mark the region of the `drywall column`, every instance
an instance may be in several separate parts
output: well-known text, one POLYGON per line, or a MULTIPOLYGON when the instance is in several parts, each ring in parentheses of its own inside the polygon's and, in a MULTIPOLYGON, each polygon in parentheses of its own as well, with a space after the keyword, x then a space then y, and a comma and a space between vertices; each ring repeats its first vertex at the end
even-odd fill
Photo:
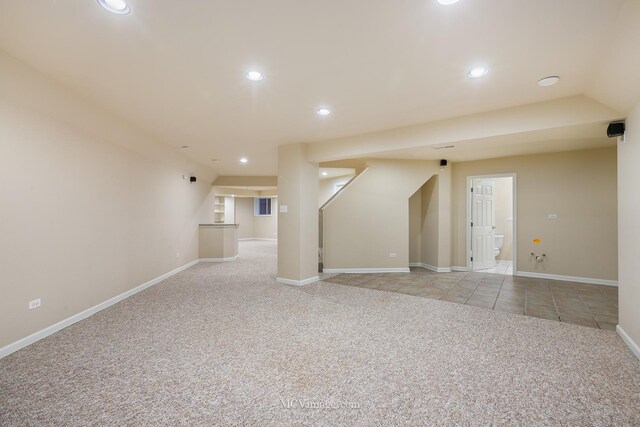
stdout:
POLYGON ((318 281, 318 208, 319 186, 318 165, 307 162, 306 157, 306 144, 299 143, 278 147, 278 190, 279 194, 278 227, 278 263, 277 282, 295 285, 304 285, 318 281))
POLYGON ((438 262, 437 267, 440 269, 449 269, 452 265, 452 173, 453 166, 450 162, 449 165, 441 169, 438 175, 438 197, 439 201, 438 206, 438 262))
POLYGON ((640 213, 640 198, 638 194, 638 182, 640 182, 640 135, 640 105, 639 103, 626 120, 627 131, 625 137, 625 142, 618 142, 618 266, 619 288, 619 319, 618 332, 640 359, 640 312, 638 308, 640 301, 640 271, 637 266, 640 249, 640 228, 637 224, 640 213))

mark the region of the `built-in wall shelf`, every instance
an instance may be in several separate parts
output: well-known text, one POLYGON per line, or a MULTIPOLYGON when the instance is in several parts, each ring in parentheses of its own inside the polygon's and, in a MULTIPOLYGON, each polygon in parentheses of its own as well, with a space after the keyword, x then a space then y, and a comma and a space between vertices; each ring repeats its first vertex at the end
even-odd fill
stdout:
POLYGON ((233 197, 225 196, 220 196, 216 195, 214 199, 214 219, 213 223, 216 224, 234 223, 235 217, 235 200, 233 197))
POLYGON ((214 205, 215 205, 214 212, 214 223, 219 223, 221 224, 225 222, 225 208, 224 210, 225 204, 225 197, 223 196, 215 196, 214 205))

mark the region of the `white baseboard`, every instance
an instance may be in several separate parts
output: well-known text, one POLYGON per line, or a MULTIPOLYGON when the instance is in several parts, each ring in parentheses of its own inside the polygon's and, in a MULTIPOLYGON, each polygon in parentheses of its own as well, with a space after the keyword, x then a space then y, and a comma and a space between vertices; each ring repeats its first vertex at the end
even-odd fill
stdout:
POLYGON ((623 329, 620 325, 616 325, 616 330, 618 334, 623 340, 627 345, 635 356, 639 359, 640 359, 640 346, 632 340, 632 339, 623 329))
POLYGON ((160 282, 198 263, 200 260, 195 260, 186 264, 147 282, 132 289, 109 299, 92 307, 32 334, 26 337, 0 348, 0 359, 31 344, 57 332, 94 314, 111 306, 160 282))
POLYGON ((517 271, 515 275, 517 276, 526 277, 547 279, 583 283, 603 285, 614 286, 618 286, 618 281, 612 280, 601 279, 570 276, 550 274, 543 273, 531 272, 517 271))
POLYGON ((410 270, 407 266, 407 268, 357 268, 335 269, 323 269, 323 273, 403 273, 410 272, 410 270))
POLYGON ((298 286, 302 286, 317 282, 320 280, 319 276, 315 276, 307 279, 301 280, 295 280, 284 278, 277 278, 276 280, 277 282, 282 284, 298 286))
POLYGON ((460 266, 452 266, 451 270, 453 271, 460 272, 464 272, 468 271, 467 268, 468 267, 460 266))
POLYGON ((419 267, 427 269, 435 272, 442 273, 447 273, 452 271, 452 269, 447 267, 443 268, 432 266, 428 264, 422 263, 410 263, 410 267, 419 267))
POLYGON ((199 262, 208 262, 206 263, 215 262, 222 262, 235 261, 238 257, 238 255, 235 255, 237 256, 222 258, 203 258, 199 259, 199 262))
POLYGON ((496 260, 496 265, 504 265, 511 266, 513 263, 513 261, 503 260, 496 260))

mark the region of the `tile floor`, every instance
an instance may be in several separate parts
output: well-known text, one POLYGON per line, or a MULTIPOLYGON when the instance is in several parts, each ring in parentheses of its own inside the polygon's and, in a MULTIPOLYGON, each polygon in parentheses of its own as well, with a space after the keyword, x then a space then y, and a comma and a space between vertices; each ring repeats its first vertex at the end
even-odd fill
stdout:
POLYGON ((513 275, 513 270, 512 263, 510 262, 498 262, 494 268, 488 269, 480 270, 480 272, 489 273, 504 274, 509 275, 513 275))
POLYGON ((513 313, 597 328, 614 330, 618 320, 617 287, 541 279, 518 277, 482 272, 466 272, 436 273, 420 268, 412 268, 410 273, 352 274, 341 274, 323 279, 327 282, 435 299, 513 313))

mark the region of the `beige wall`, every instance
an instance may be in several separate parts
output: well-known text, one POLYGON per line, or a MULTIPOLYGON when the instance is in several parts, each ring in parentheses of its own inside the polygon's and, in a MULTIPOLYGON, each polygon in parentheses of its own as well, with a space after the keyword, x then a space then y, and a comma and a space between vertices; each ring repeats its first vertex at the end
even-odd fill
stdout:
POLYGON ((576 151, 456 163, 453 168, 453 265, 466 266, 466 207, 467 197, 466 176, 517 172, 518 255, 518 270, 532 272, 612 280, 617 280, 617 214, 616 181, 616 151, 612 148, 576 151), (531 251, 547 253, 544 263, 536 263, 528 257, 531 251), (533 238, 540 238, 543 244, 537 245, 532 243, 533 238), (558 219, 547 219, 550 213, 558 214, 558 219))
POLYGON ((439 177, 436 175, 427 181, 421 189, 421 243, 422 247, 421 256, 421 263, 434 267, 438 267, 439 215, 439 177))
POLYGON ((238 231, 238 239, 245 239, 254 238, 254 197, 236 197, 235 218, 235 222, 239 224, 238 231))
POLYGON ((421 196, 422 192, 419 188, 409 199, 409 263, 421 263, 422 243, 422 201, 421 196))
POLYGON ((513 191, 512 178, 495 178, 495 186, 494 188, 496 213, 495 220, 495 234, 505 235, 503 247, 496 260, 511 261, 513 256, 513 191))
POLYGON ((319 185, 319 200, 318 207, 320 207, 330 199, 335 193, 334 189, 336 184, 345 184, 356 175, 354 174, 344 176, 320 180, 319 185))
POLYGON ((272 216, 254 216, 254 238, 267 239, 277 239, 277 230, 278 208, 278 198, 273 196, 272 201, 272 216))
POLYGON ((280 206, 286 206, 287 212, 278 211, 278 268, 277 275, 278 279, 296 281, 315 280, 318 276, 318 165, 307 161, 307 144, 298 143, 278 147, 278 190, 280 206))
POLYGON ((210 191, 213 175, 186 161, 173 148, 165 148, 152 137, 128 125, 125 121, 81 98, 17 61, 0 53, 0 81, 8 83, 0 85, 0 224, 2 271, 0 286, 0 348, 122 293, 198 258, 198 223, 210 221, 213 200, 210 191), (41 297, 42 306, 34 310, 27 310, 28 301, 41 297), (196 185, 182 179, 182 175, 193 173, 199 177, 196 185))
POLYGON ((433 175, 438 171, 437 161, 427 161, 367 160, 368 168, 362 173, 339 195, 328 204, 324 210, 324 268, 329 269, 358 268, 407 268, 409 263, 409 198, 433 175), (395 253, 396 257, 391 257, 389 253, 395 253))
POLYGON ((246 239, 256 238, 265 239, 277 239, 277 227, 278 197, 272 197, 272 216, 254 216, 254 197, 236 197, 236 221, 239 225, 239 239, 246 239))
POLYGON ((238 246, 237 227, 233 225, 201 225, 199 228, 199 259, 213 259, 217 260, 227 258, 232 258, 238 255, 238 246))
POLYGON ((640 347, 640 270, 638 266, 638 256, 640 252, 640 227, 638 223, 640 216, 640 197, 637 186, 640 182, 640 103, 628 117, 626 123, 626 141, 618 144, 618 216, 619 226, 618 230, 619 266, 619 325, 631 338, 640 347))

